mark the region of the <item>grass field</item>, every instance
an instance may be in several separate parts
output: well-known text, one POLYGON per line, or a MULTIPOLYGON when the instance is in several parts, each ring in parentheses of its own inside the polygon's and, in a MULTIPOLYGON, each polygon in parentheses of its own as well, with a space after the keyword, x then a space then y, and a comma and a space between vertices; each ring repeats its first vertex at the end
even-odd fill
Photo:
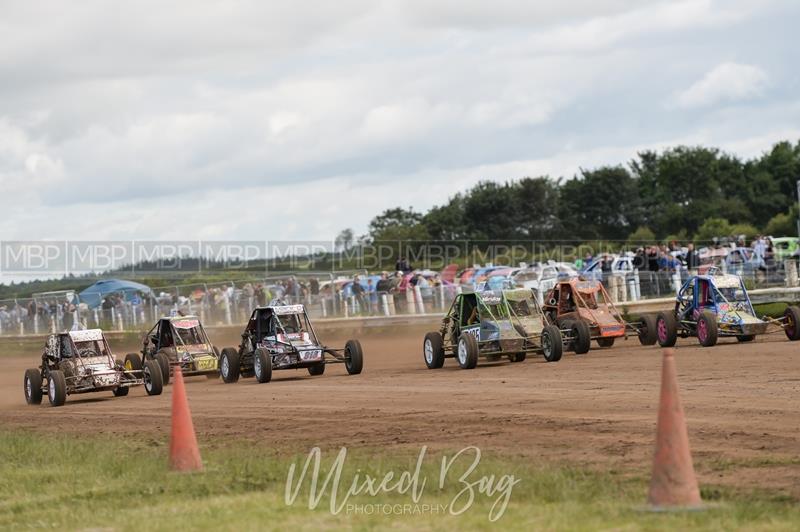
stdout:
MULTIPOLYGON (((439 476, 443 454, 426 455, 418 477, 427 481, 416 506, 410 492, 353 496, 347 504, 363 505, 360 515, 345 505, 336 516, 330 511, 330 489, 315 510, 308 510, 309 481, 305 483, 293 505, 287 505, 284 496, 289 468, 295 462, 300 469, 308 456, 304 453, 293 455, 220 440, 202 448, 206 469, 203 473, 181 474, 167 472, 165 442, 51 435, 17 431, 0 431, 0 528, 119 529, 142 529, 162 530, 186 527, 205 529, 379 529, 489 529, 499 525, 508 530, 553 529, 573 530, 608 529, 699 529, 796 530, 800 521, 800 510, 795 501, 763 493, 727 491, 705 486, 702 495, 714 504, 704 512, 654 513, 643 511, 648 480, 618 473, 585 471, 573 465, 533 464, 512 456, 484 457, 478 468, 465 478, 470 483, 486 475, 513 475, 520 481, 512 489, 507 509, 495 524, 488 520, 494 502, 503 498, 498 492, 489 498, 474 487, 475 502, 462 515, 452 516, 442 506, 437 513, 423 512, 423 506, 450 505, 464 486, 458 481, 473 458, 456 459, 440 491, 439 476)), ((418 455, 359 449, 348 456, 342 471, 341 489, 347 489, 355 474, 382 477, 388 472, 414 471, 418 455)), ((339 449, 323 451, 320 483, 330 469, 339 449)), ((461 495, 451 507, 458 508, 466 501, 461 495)), ((342 504, 341 490, 336 500, 342 504)))

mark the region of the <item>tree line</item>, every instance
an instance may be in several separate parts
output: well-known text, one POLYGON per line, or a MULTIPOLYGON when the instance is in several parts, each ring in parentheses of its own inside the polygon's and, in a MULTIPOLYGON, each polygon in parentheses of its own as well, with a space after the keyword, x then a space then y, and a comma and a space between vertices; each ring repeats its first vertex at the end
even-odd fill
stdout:
POLYGON ((661 151, 642 151, 626 164, 582 170, 572 178, 528 177, 504 182, 482 181, 469 190, 457 193, 446 202, 423 213, 410 208, 398 207, 384 211, 371 221, 365 239, 375 241, 408 240, 563 240, 578 241, 601 240, 628 241, 710 239, 738 234, 753 235, 796 236, 796 182, 800 177, 800 142, 781 141, 757 158, 744 160, 716 148, 679 146, 661 151))

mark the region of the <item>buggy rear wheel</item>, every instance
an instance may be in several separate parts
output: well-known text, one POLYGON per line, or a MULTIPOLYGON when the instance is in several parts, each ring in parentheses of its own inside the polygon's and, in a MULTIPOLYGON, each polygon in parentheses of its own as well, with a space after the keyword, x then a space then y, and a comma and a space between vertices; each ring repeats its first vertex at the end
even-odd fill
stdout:
POLYGON ((55 407, 64 405, 66 399, 66 382, 64 374, 61 370, 50 370, 48 377, 48 396, 50 404, 55 407))
POLYGON ((268 350, 259 347, 254 353, 253 357, 254 371, 254 375, 258 383, 267 383, 271 380, 272 372, 272 359, 268 350))
POLYGON ((438 332, 430 332, 425 335, 423 346, 423 353, 425 362, 428 369, 438 369, 443 366, 445 357, 444 358, 443 340, 441 334, 438 332))
POLYGON ((325 365, 324 363, 315 364, 315 365, 307 367, 309 375, 316 376, 323 375, 325 370, 325 365))
POLYGON ((27 404, 36 405, 41 404, 43 395, 42 390, 42 379, 40 370, 36 369, 27 369, 24 378, 24 391, 26 402, 27 404))
POLYGON ((470 334, 466 333, 462 333, 459 338, 457 348, 457 358, 459 365, 462 369, 474 369, 477 364, 479 349, 476 338, 470 334))
POLYGON ((121 386, 116 388, 113 390, 113 395, 116 397, 120 397, 127 396, 129 392, 129 387, 125 386, 121 386))
POLYGON ((675 314, 671 312, 660 312, 656 319, 656 331, 658 342, 661 347, 673 347, 677 340, 677 326, 675 314))
POLYGON ((743 343, 748 342, 755 340, 756 335, 740 335, 736 337, 738 341, 743 343))
POLYGON ((713 346, 717 343, 718 335, 718 330, 716 317, 711 311, 706 310, 701 312, 701 314, 697 322, 697 334, 698 340, 703 347, 709 347, 713 346))
POLYGON ((563 352, 563 340, 559 328, 554 325, 548 325, 543 328, 541 336, 541 345, 544 358, 548 362, 555 362, 561 359, 563 352))
POLYGON ((525 360, 526 360, 527 354, 528 353, 522 352, 518 353, 515 353, 509 356, 511 362, 521 362, 525 360))
POLYGON ((162 375, 163 380, 163 384, 169 384, 170 380, 170 361, 167 355, 164 352, 160 351, 155 354, 155 359, 158 363, 160 367, 162 375))
POLYGON ((656 317, 650 314, 645 314, 640 317, 639 326, 638 337, 641 345, 654 345, 658 341, 658 337, 656 317))
POLYGON ((163 390, 163 378, 160 365, 155 360, 147 360, 142 371, 143 381, 145 390, 148 395, 160 395, 163 390))
POLYGON ((360 342, 357 340, 352 339, 347 341, 344 354, 345 358, 345 366, 348 374, 352 375, 361 373, 363 368, 363 351, 360 342))
POLYGON ((597 339, 597 342, 600 348, 609 348, 613 346, 615 342, 615 337, 602 337, 597 339))
POLYGON ((124 367, 127 371, 140 370, 142 369, 142 360, 138 353, 130 353, 126 355, 124 362, 124 367))
POLYGON ((240 373, 240 368, 239 353, 233 348, 224 348, 220 357, 220 374, 225 383, 234 383, 238 381, 240 373))
POLYGON ((793 305, 787 307, 784 313, 785 321, 784 331, 787 337, 790 341, 795 341, 800 340, 800 307, 793 305))

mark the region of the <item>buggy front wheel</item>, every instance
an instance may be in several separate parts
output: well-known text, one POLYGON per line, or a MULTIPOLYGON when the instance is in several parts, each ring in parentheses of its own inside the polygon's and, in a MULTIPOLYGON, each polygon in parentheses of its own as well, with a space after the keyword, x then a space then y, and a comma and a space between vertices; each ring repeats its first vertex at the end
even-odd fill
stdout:
POLYGON ((138 353, 130 353, 126 355, 123 365, 126 371, 137 371, 143 369, 142 360, 138 353))
POLYGON ((129 392, 129 387, 125 386, 121 386, 116 388, 113 390, 113 395, 116 397, 120 397, 127 396, 129 392))
POLYGON ((219 364, 220 368, 220 375, 225 383, 234 383, 238 381, 240 373, 240 368, 239 353, 233 348, 224 348, 222 351, 219 364))
POLYGON ((36 369, 29 369, 25 371, 24 384, 24 391, 27 404, 36 405, 41 404, 43 395, 42 390, 42 379, 40 370, 36 369))
POLYGON ((602 337, 597 339, 597 342, 600 348, 609 348, 613 346, 615 342, 615 338, 613 337, 602 337))
POLYGON ((457 358, 459 365, 462 369, 473 369, 476 367, 478 358, 479 348, 476 338, 472 335, 467 333, 462 333, 459 338, 457 348, 457 358))
POLYGON ((161 394, 163 390, 163 378, 160 365, 155 360, 146 360, 142 370, 143 382, 146 393, 151 396, 161 394))
POLYGON ((574 345, 574 351, 576 355, 584 354, 589 352, 591 343, 591 331, 589 326, 586 321, 579 319, 573 323, 571 329, 574 345))
POLYGON ((656 330, 658 342, 661 347, 672 347, 676 344, 677 338, 677 327, 676 318, 674 312, 662 312, 658 314, 656 321, 656 330))
POLYGON ((61 370, 50 370, 48 377, 48 396, 50 404, 55 407, 65 405, 66 397, 66 382, 64 374, 61 370))
POLYGON ((792 305, 787 307, 784 313, 785 323, 784 330, 787 337, 790 341, 795 341, 800 340, 800 307, 792 305))
POLYGON ((360 342, 357 340, 352 339, 347 341, 345 348, 345 365, 347 372, 351 375, 360 374, 363 369, 363 351, 360 342))
POLYGON ((253 357, 254 371, 254 375, 258 383, 267 383, 271 380, 272 372, 272 358, 268 350, 259 347, 254 353, 253 357))
POLYGON ((170 364, 169 357, 163 352, 156 352, 155 359, 158 363, 160 367, 164 384, 169 384, 170 380, 170 364))
POLYGON ((656 317, 650 314, 645 314, 640 317, 639 324, 638 337, 641 345, 654 345, 658 341, 657 324, 656 317))
POLYGON ((441 334, 438 332, 430 332, 425 335, 423 346, 423 353, 425 362, 428 369, 438 369, 443 366, 445 357, 444 358, 443 340, 441 334))
POLYGON ((319 363, 308 367, 308 373, 313 376, 319 376, 324 374, 325 368, 325 364, 323 363, 319 363))
POLYGON ((548 362, 555 362, 561 359, 563 352, 563 343, 561 334, 559 328, 554 325, 548 325, 543 328, 541 336, 541 345, 544 358, 548 362))
POLYGON ((697 322, 697 334, 698 340, 703 347, 710 347, 716 345, 718 338, 718 329, 715 315, 712 312, 705 310, 701 314, 697 322))

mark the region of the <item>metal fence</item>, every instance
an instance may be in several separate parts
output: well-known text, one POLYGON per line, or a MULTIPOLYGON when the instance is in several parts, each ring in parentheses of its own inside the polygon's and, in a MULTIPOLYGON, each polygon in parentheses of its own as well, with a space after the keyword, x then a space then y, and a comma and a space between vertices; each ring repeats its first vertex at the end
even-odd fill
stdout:
MULTIPOLYGON (((206 326, 244 324, 255 307, 265 305, 277 297, 288 304, 303 303, 313 318, 406 315, 440 313, 447 310, 456 294, 466 289, 476 289, 475 284, 448 284, 436 278, 419 283, 403 282, 389 290, 365 290, 356 294, 348 285, 353 276, 327 275, 327 279, 310 275, 170 286, 153 289, 153 297, 119 298, 112 304, 89 308, 84 304, 77 305, 54 296, 0 300, 0 335, 27 335, 69 330, 76 321, 89 328, 97 327, 107 330, 144 332, 154 325, 158 318, 175 312, 198 316, 206 326)), ((601 277, 612 299, 617 302, 623 302, 674 296, 690 273, 638 271, 630 272, 603 272, 601 277)), ((733 272, 741 275, 748 289, 782 286, 798 286, 797 265, 793 262, 784 268, 772 271, 758 270, 733 272)), ((356 272, 363 276, 367 272, 356 272)))

